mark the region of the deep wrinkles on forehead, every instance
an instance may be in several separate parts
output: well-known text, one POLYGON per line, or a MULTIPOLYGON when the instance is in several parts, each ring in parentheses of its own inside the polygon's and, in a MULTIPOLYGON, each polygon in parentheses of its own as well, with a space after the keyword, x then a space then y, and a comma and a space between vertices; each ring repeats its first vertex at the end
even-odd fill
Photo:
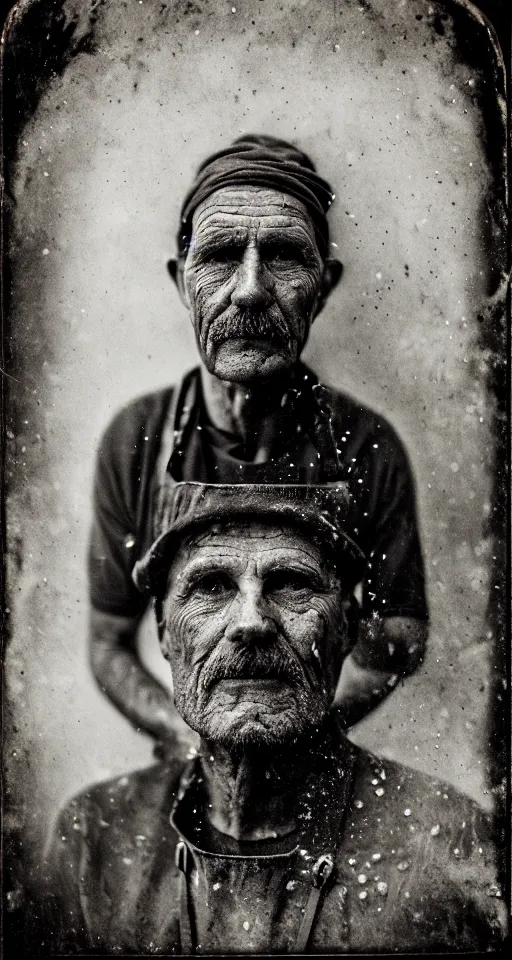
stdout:
POLYGON ((182 544, 173 564, 174 569, 180 577, 193 567, 218 562, 225 562, 231 569, 242 572, 257 554, 258 568, 264 568, 285 564, 298 565, 315 573, 320 571, 327 576, 327 568, 317 548, 297 534, 262 529, 258 530, 253 528, 243 532, 238 531, 227 531, 217 534, 206 532, 189 538, 182 544))
POLYGON ((236 226, 244 231, 274 230, 291 233, 318 252, 314 232, 314 227, 306 208, 299 200, 276 191, 236 191, 222 190, 214 194, 201 203, 193 215, 193 235, 199 240, 210 236, 213 232, 231 230, 236 226))

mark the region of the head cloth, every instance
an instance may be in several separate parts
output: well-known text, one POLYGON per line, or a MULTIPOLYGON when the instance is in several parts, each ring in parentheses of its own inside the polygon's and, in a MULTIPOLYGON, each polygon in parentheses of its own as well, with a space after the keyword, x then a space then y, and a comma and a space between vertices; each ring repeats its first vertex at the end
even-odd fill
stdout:
POLYGON ((192 216, 199 204, 217 190, 226 187, 254 185, 281 191, 300 200, 306 207, 313 221, 319 251, 324 258, 329 251, 329 233, 326 214, 335 196, 329 184, 317 174, 315 166, 306 154, 287 142, 270 136, 247 134, 235 140, 232 145, 210 156, 198 169, 195 180, 183 203, 178 241, 179 255, 186 255, 192 231, 192 216))

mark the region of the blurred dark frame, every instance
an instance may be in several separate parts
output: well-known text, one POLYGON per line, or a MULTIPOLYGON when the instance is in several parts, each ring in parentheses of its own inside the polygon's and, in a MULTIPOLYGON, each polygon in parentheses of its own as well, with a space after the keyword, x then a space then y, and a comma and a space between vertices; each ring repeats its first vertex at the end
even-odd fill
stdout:
MULTIPOLYGON (((0 8, 5 27, 2 55, 2 141, 3 189, 2 233, 0 250, 3 280, 0 307, 1 344, 0 435, 0 637, 3 648, 9 637, 8 616, 5 612, 4 560, 6 548, 4 451, 7 427, 13 429, 24 412, 10 404, 9 379, 19 374, 19 358, 13 357, 10 324, 11 273, 4 238, 8 235, 11 209, 9 166, 22 127, 35 110, 43 93, 53 77, 58 76, 78 53, 93 52, 89 36, 75 37, 75 24, 64 17, 61 0, 22 0, 14 6, 4 0, 0 8)), ((491 683, 488 729, 491 786, 496 798, 495 829, 501 879, 510 904, 511 868, 510 816, 511 812, 511 733, 510 680, 511 612, 509 600, 511 589, 511 520, 510 469, 511 462, 510 419, 511 293, 509 284, 505 314, 499 297, 496 310, 483 318, 480 346, 494 355, 487 386, 496 403, 495 426, 496 449, 492 508, 488 523, 488 532, 495 544, 492 580, 499 588, 490 595, 488 617, 495 630, 494 672, 491 683)), ((512 0, 472 0, 473 5, 486 16, 493 28, 502 51, 506 74, 509 130, 510 124, 512 0)), ((495 222, 502 227, 495 254, 493 294, 510 274, 512 263, 510 236, 507 244, 504 223, 506 209, 493 210, 495 222)), ((18 954, 23 938, 23 915, 13 902, 2 934, 5 956, 18 954)), ((491 82, 481 104, 486 126, 489 155, 493 156, 492 141, 503 132, 491 82)), ((3 845, 3 892, 10 891, 10 868, 21 855, 21 837, 10 836, 3 845)), ((488 53, 469 36, 460 39, 461 52, 469 64, 478 64, 488 53)), ((494 163, 496 177, 504 176, 498 159, 494 163)), ((508 168, 509 197, 512 187, 510 162, 508 168)), ((436 29, 442 34, 444 27, 440 15, 436 29)), ((444 0, 444 5, 454 12, 451 0, 444 0)), ((9 720, 4 708, 1 719, 9 720)), ((489 235, 489 244, 497 240, 489 235)))

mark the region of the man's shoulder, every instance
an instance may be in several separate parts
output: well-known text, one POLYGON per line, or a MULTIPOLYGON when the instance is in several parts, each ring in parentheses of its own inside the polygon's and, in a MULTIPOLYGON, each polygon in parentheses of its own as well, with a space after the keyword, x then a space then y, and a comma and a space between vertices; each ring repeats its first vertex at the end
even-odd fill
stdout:
POLYGON ((476 949, 500 942, 506 930, 506 919, 496 876, 496 861, 490 818, 475 801, 442 780, 357 748, 354 787, 339 864, 341 877, 367 904, 367 921, 372 910, 380 907, 380 920, 390 923, 397 943, 440 949, 453 944, 462 949, 476 949))
POLYGON ((171 401, 175 387, 171 386, 166 388, 147 393, 132 400, 119 409, 110 421, 103 433, 100 443, 100 449, 133 449, 137 444, 141 436, 149 438, 144 442, 150 442, 158 428, 171 401))
POLYGON ((370 443, 375 443, 404 452, 403 444, 397 431, 386 417, 350 394, 332 385, 323 384, 326 391, 333 416, 333 425, 337 440, 345 436, 349 442, 357 438, 358 446, 362 447, 370 443))
POLYGON ((368 751, 359 749, 356 768, 354 800, 360 795, 367 809, 382 810, 385 816, 390 815, 396 817, 398 831, 405 829, 406 835, 426 831, 434 839, 449 830, 453 840, 459 832, 470 826, 484 841, 491 840, 491 819, 477 802, 440 778, 407 766, 397 761, 378 757, 368 751))
POLYGON ((148 825, 157 822, 168 813, 167 805, 173 802, 185 764, 180 760, 171 760, 92 785, 74 796, 63 808, 59 817, 58 830, 65 840, 66 831, 75 831, 89 838, 93 833, 101 835, 110 829, 132 834, 143 836, 142 820, 148 825), (138 830, 135 821, 140 821, 138 830))

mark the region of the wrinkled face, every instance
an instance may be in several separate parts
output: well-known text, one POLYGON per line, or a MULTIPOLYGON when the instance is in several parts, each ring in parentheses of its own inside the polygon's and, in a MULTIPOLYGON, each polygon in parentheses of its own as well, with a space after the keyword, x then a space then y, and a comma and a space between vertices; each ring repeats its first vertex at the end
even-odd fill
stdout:
POLYGON ((185 263, 183 281, 185 302, 190 309, 201 356, 208 370, 219 378, 239 382, 270 378, 290 368, 297 361, 304 346, 320 299, 324 266, 316 242, 313 224, 305 206, 298 200, 275 190, 248 186, 220 189, 200 204, 194 214, 192 239, 185 263))
POLYGON ((286 743, 318 725, 330 707, 338 678, 347 634, 345 598, 336 574, 325 565, 318 547, 293 530, 253 522, 244 527, 238 524, 196 535, 183 542, 172 564, 163 610, 165 626, 162 649, 172 668, 175 703, 184 720, 204 738, 234 750, 249 745, 274 745, 286 743))

